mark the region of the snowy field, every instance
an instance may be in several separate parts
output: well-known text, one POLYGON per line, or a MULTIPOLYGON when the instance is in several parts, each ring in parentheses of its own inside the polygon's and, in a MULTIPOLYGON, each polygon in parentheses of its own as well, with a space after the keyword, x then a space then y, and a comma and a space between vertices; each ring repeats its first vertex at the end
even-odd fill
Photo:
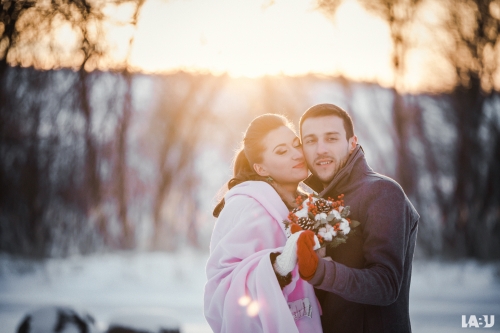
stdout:
MULTIPOLYGON (((106 329, 108 323, 114 318, 127 316, 131 314, 164 316, 178 322, 183 333, 194 333, 211 332, 202 315, 203 300, 202 296, 205 279, 204 268, 207 254, 187 249, 178 254, 152 253, 108 254, 96 256, 48 260, 44 263, 35 264, 0 256, 0 333, 14 332, 26 312, 44 305, 69 305, 88 311, 96 318, 101 329, 106 329)), ((413 331, 418 333, 437 332, 461 332, 478 329, 471 328, 467 329, 462 328, 462 315, 495 315, 496 323, 488 332, 500 332, 500 264, 482 265, 476 262, 446 263, 434 261, 428 262, 419 261, 414 264, 410 305, 413 331)))

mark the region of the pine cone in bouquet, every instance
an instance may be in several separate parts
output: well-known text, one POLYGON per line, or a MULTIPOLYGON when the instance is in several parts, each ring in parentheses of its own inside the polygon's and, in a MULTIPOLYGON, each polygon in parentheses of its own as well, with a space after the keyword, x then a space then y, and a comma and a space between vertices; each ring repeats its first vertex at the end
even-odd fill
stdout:
POLYGON ((314 232, 315 225, 315 221, 314 221, 307 217, 302 217, 298 219, 296 223, 304 230, 313 230, 314 232))
POLYGON ((290 226, 294 224, 299 226, 304 230, 312 230, 318 238, 322 246, 328 245, 334 247, 346 242, 348 233, 352 235, 352 230, 358 226, 360 222, 349 219, 349 206, 344 207, 343 193, 336 200, 329 198, 327 199, 314 197, 312 194, 307 197, 298 196, 296 200, 298 207, 292 210, 288 215, 288 219, 283 222, 285 224, 288 236, 291 235, 290 226))
POLYGON ((333 204, 331 201, 321 198, 319 198, 315 203, 315 205, 317 208, 318 213, 327 213, 331 211, 334 207, 333 208, 333 204))

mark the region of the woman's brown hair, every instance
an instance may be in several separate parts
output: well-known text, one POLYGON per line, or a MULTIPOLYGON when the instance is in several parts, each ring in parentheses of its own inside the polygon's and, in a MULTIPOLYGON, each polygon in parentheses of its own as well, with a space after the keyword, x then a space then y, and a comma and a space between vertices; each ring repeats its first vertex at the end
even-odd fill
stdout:
MULTIPOLYGON (((245 132, 241 147, 236 154, 233 163, 233 177, 227 182, 227 188, 229 189, 243 182, 251 180, 265 180, 265 178, 257 174, 253 167, 253 163, 262 163, 262 155, 265 148, 263 144, 263 140, 268 133, 283 126, 288 127, 293 130, 293 126, 286 117, 276 114, 265 114, 255 118, 250 124, 245 132)), ((225 203, 223 198, 215 208, 213 212, 213 217, 218 217, 223 208, 225 203)))

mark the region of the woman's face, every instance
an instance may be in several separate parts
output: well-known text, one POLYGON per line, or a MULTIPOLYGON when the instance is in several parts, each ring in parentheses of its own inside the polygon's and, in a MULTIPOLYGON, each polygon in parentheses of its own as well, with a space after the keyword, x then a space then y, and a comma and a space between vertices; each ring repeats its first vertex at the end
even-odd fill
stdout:
POLYGON ((281 126, 267 134, 264 138, 262 143, 264 147, 262 162, 254 164, 254 168, 257 173, 262 176, 271 176, 277 182, 283 184, 297 184, 308 176, 308 171, 303 154, 299 139, 292 130, 285 126, 281 126))

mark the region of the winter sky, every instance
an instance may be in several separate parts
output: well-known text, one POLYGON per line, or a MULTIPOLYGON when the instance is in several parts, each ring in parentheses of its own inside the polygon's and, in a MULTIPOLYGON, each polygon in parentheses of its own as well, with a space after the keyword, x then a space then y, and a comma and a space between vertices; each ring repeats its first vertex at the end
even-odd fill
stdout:
MULTIPOLYGON (((317 0, 147 0, 141 10, 136 31, 119 27, 107 33, 116 46, 114 55, 116 59, 124 59, 128 45, 127 41, 132 32, 134 37, 128 63, 140 71, 168 73, 179 69, 194 72, 228 73, 232 76, 256 77, 275 74, 296 75, 311 73, 327 75, 343 75, 352 80, 377 82, 385 86, 393 86, 394 78, 391 61, 392 43, 388 26, 382 19, 368 12, 355 0, 344 0, 333 17, 317 9, 317 0)), ((439 56, 416 46, 408 53, 405 82, 406 90, 413 90, 443 88, 447 83, 447 68, 439 56)), ((431 21, 439 16, 439 9, 423 7, 425 19, 431 21)), ((125 5, 112 10, 118 16, 126 17, 129 13, 125 5)), ((426 34, 421 28, 415 34, 426 34)))

